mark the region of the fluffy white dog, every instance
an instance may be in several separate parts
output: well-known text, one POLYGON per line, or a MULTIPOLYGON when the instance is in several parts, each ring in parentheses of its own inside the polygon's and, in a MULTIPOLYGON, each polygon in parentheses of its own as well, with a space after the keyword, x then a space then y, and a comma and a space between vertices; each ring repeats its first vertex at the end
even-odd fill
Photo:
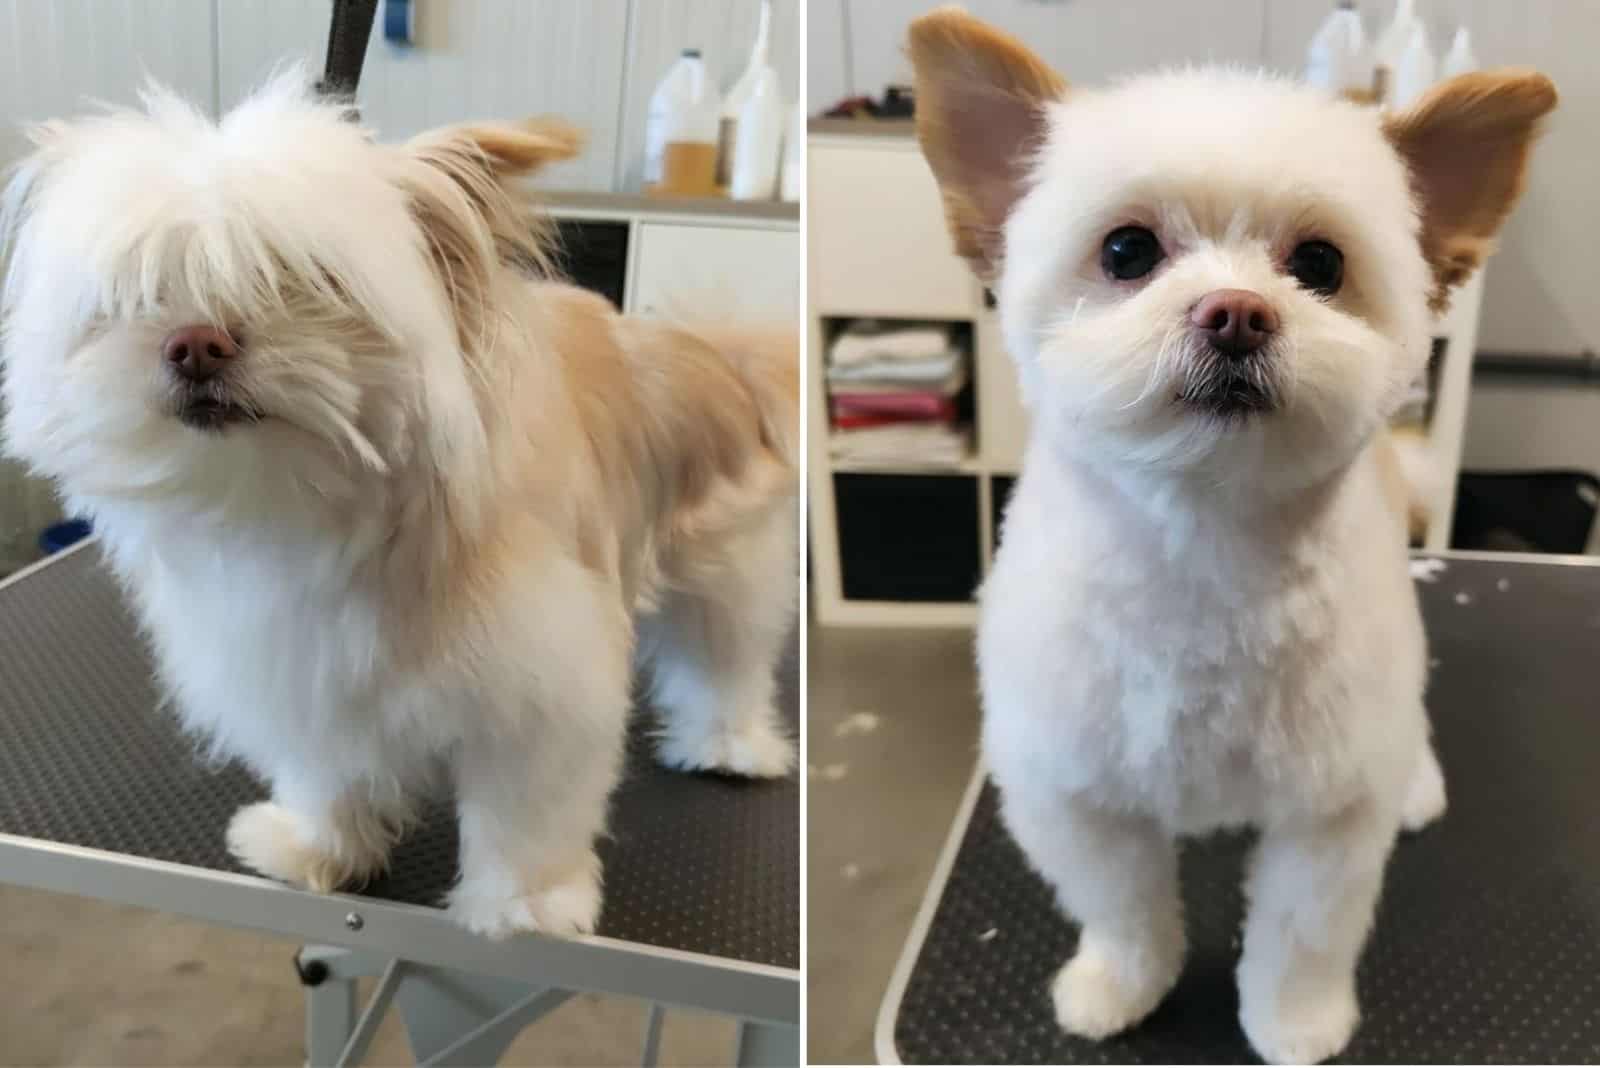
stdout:
POLYGON ((464 925, 486 933, 591 931, 601 904, 595 845, 620 768, 635 655, 651 672, 665 764, 759 776, 786 774, 794 754, 774 712, 774 668, 795 611, 798 388, 794 331, 687 330, 617 316, 602 299, 542 278, 543 232, 507 180, 577 151, 577 134, 555 122, 449 128, 400 145, 380 145, 289 73, 215 123, 167 93, 148 93, 144 112, 119 111, 41 127, 5 198, 13 251, 4 294, 5 447, 58 485, 74 511, 91 515, 153 641, 162 678, 186 724, 270 782, 273 800, 240 810, 227 832, 234 854, 259 871, 320 891, 361 880, 382 867, 420 789, 448 777, 458 799, 462 875, 449 903, 464 925))
POLYGON ((1243 823, 1262 829, 1247 879, 1250 908, 1238 973, 1243 1029, 1268 1060, 1319 1061, 1344 1047, 1359 1019, 1353 976, 1398 828, 1419 827, 1443 813, 1446 798, 1424 711, 1425 638, 1406 562, 1406 485, 1384 428, 1430 352, 1430 314, 1479 262, 1518 194, 1537 125, 1557 99, 1547 78, 1521 70, 1471 74, 1437 87, 1412 110, 1390 116, 1258 74, 1201 70, 1145 77, 1105 91, 1075 91, 1019 43, 950 8, 912 25, 920 139, 943 192, 956 245, 997 292, 999 315, 1036 424, 992 576, 983 591, 978 650, 985 710, 984 750, 1010 830, 1083 931, 1052 989, 1058 1021, 1068 1032, 1098 1038, 1126 1029, 1150 1013, 1178 979, 1185 953, 1175 837, 1243 823))

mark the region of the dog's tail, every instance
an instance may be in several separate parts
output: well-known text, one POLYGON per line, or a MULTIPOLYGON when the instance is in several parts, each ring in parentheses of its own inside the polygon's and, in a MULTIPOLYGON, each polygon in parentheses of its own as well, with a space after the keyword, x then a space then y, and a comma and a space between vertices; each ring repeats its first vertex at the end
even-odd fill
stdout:
POLYGON ((1396 514, 1404 517, 1411 541, 1416 541, 1425 536, 1437 492, 1440 474, 1426 430, 1408 427, 1390 429, 1379 444, 1392 506, 1396 514))

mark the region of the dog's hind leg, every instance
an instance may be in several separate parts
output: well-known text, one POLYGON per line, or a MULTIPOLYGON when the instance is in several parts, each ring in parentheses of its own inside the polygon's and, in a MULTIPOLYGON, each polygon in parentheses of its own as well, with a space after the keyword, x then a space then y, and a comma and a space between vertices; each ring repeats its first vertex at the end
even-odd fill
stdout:
POLYGON ((775 708, 777 664, 793 631, 797 591, 796 520, 793 508, 777 507, 758 527, 726 543, 702 572, 667 595, 659 611, 640 621, 641 657, 649 667, 652 700, 661 718, 657 756, 669 767, 763 777, 783 776, 792 769, 796 752, 775 708))

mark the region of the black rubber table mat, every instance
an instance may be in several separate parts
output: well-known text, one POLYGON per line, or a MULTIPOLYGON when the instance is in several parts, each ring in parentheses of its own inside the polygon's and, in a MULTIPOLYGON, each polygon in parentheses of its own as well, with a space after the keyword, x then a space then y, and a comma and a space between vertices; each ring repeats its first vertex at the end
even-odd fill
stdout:
MULTIPOLYGON (((239 767, 205 767, 169 712, 158 708, 146 646, 92 545, 0 589, 0 832, 225 871, 244 871, 224 849, 224 829, 235 808, 266 796, 263 788, 239 767)), ((630 740, 627 774, 613 801, 612 836, 601 844, 607 894, 598 933, 623 940, 783 967, 799 967, 799 778, 762 782, 670 772, 657 766, 649 754, 648 716, 640 715, 630 740)), ((368 897, 436 906, 456 875, 457 839, 452 809, 442 801, 396 849, 390 875, 364 891, 368 897)), ((798 721, 797 657, 791 653, 781 670, 782 701, 793 729, 798 721)))
MULTIPOLYGON (((1600 567, 1455 560, 1431 582, 1420 582, 1434 663, 1427 699, 1451 804, 1443 820, 1419 834, 1403 836, 1389 865, 1376 927, 1358 970, 1363 1022, 1339 1061, 1374 1063, 1577 1063, 1600 1061, 1600 705, 1595 696, 1600 658, 1600 567)), ((1239 1025, 1235 978, 1243 907, 1240 889, 1247 836, 1220 836, 1187 845, 1181 868, 1191 950, 1181 981, 1150 1019, 1123 1036, 1098 1044, 1066 1036, 1055 1023, 1048 985, 1075 947, 1076 933, 998 819, 995 789, 987 784, 975 809, 895 1018, 894 1044, 905 1063, 1256 1063, 1239 1025)))

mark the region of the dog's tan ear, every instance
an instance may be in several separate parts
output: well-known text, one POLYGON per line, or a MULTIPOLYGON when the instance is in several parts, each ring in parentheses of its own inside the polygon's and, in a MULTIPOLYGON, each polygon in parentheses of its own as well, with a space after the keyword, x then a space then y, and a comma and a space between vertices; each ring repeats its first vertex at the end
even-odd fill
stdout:
POLYGON ((1021 193, 1030 153, 1044 139, 1047 105, 1066 94, 1066 82, 1019 41, 949 5, 913 21, 909 31, 908 50, 915 74, 916 128, 921 147, 941 188, 948 222, 957 250, 986 281, 991 279, 999 262, 1002 224, 1021 193))
POLYGON ((1556 88, 1546 76, 1529 70, 1507 69, 1467 73, 1435 86, 1412 108, 1384 119, 1385 134, 1408 165, 1420 212, 1422 249, 1434 273, 1435 287, 1429 303, 1438 312, 1448 305, 1449 290, 1464 281, 1491 251, 1493 239, 1521 194, 1530 152, 1542 120, 1557 104, 1556 88))
POLYGON ((558 119, 538 118, 519 123, 489 122, 452 126, 420 134, 398 149, 403 159, 397 175, 451 302, 464 353, 471 357, 483 343, 492 324, 492 283, 500 263, 508 261, 544 274, 550 270, 550 224, 508 180, 576 155, 583 145, 582 132, 558 119))
POLYGON ((540 116, 517 122, 487 122, 456 125, 422 133, 411 141, 412 148, 424 153, 450 147, 474 153, 487 163, 497 177, 513 177, 530 174, 548 165, 575 157, 581 152, 586 138, 581 130, 557 118, 540 116))

